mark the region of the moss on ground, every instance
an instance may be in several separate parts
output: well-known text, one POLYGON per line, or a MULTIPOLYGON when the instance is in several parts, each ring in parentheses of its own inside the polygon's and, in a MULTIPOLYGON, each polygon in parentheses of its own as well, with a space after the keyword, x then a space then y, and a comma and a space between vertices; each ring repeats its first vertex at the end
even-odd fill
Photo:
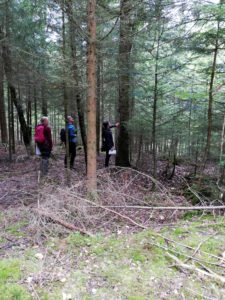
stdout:
POLYGON ((32 298, 26 290, 21 286, 17 284, 0 284, 0 299, 3 300, 31 300, 32 298))
MULTIPOLYGON (((157 232, 167 238, 163 238, 150 229, 135 233, 105 236, 101 234, 91 237, 84 236, 74 232, 63 239, 50 237, 44 246, 31 245, 25 249, 17 249, 6 254, 12 259, 3 259, 0 263, 0 299, 7 300, 30 300, 33 296, 28 293, 30 286, 27 279, 31 278, 32 283, 41 300, 82 299, 90 300, 101 299, 113 300, 174 299, 203 299, 207 297, 222 300, 225 293, 224 288, 218 281, 201 276, 197 273, 187 271, 175 266, 174 262, 166 255, 167 249, 184 262, 192 264, 192 261, 187 261, 187 255, 195 255, 196 258, 213 262, 217 261, 208 254, 223 256, 225 242, 225 218, 208 215, 201 217, 194 215, 183 218, 176 227, 165 227, 157 232), (37 258, 36 253, 42 254, 43 258, 37 258), (200 251, 194 254, 194 250, 199 247, 200 251), (184 247, 184 245, 192 247, 193 249, 184 247), (169 241, 173 239, 176 243, 169 241)), ((221 274, 221 268, 210 265, 206 265, 214 271, 221 274)), ((22 223, 18 222, 13 228, 20 228, 22 223)))
POLYGON ((19 260, 15 259, 5 259, 1 261, 0 262, 0 299, 3 300, 29 300, 32 298, 31 297, 24 287, 23 287, 17 283, 21 277, 21 264, 19 260))

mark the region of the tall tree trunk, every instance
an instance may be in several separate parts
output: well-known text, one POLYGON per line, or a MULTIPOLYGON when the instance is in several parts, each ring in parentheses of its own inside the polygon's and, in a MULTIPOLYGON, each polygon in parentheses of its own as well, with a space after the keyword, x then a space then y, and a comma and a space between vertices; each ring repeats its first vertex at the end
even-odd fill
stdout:
MULTIPOLYGON (((13 82, 13 72, 11 56, 9 47, 7 43, 7 36, 4 35, 2 28, 0 28, 0 41, 2 38, 3 42, 3 47, 2 45, 3 52, 3 56, 4 68, 10 92, 11 100, 15 106, 18 114, 19 120, 20 123, 23 136, 24 143, 29 154, 31 151, 30 147, 31 139, 29 132, 29 127, 28 127, 25 119, 23 110, 22 105, 18 100, 17 96, 16 89, 13 82)), ((8 25, 7 23, 6 26, 8 25)))
POLYGON ((63 92, 64 114, 65 119, 66 137, 66 144, 65 142, 66 148, 66 173, 67 185, 70 186, 71 184, 71 175, 69 171, 70 164, 70 160, 69 141, 69 137, 67 124, 68 108, 69 103, 68 95, 67 86, 65 78, 66 74, 66 69, 65 65, 66 57, 66 39, 65 20, 65 16, 64 7, 65 9, 64 3, 65 5, 64 0, 63 0, 62 11, 62 45, 63 63, 63 68, 64 78, 62 84, 63 88, 63 92))
POLYGON ((34 120, 35 124, 34 124, 36 128, 38 122, 37 117, 38 119, 37 114, 37 95, 35 83, 34 84, 33 91, 34 105, 34 120))
POLYGON ((97 169, 96 156, 96 21, 95 16, 96 4, 96 0, 89 0, 87 5, 88 23, 88 33, 89 37, 88 40, 87 63, 87 82, 88 86, 87 105, 87 118, 88 122, 87 139, 87 187, 89 192, 94 192, 97 188, 96 167, 97 169))
POLYGON ((120 30, 119 53, 119 99, 118 103, 119 109, 120 128, 118 137, 117 144, 118 149, 116 159, 116 165, 121 166, 128 167, 130 166, 129 155, 129 142, 128 123, 130 115, 130 57, 132 46, 132 24, 130 18, 131 0, 121 0, 120 9, 120 30))
MULTIPOLYGON (((225 171, 225 115, 224 117, 221 136, 220 155, 220 173, 218 178, 217 185, 218 187, 222 185, 224 188, 225 171)), ((225 190, 222 192, 225 193, 225 190)))
MULTIPOLYGON (((28 154, 31 154, 32 151, 30 146, 31 142, 31 139, 29 127, 26 122, 22 105, 18 99, 14 80, 14 73, 12 59, 11 50, 9 46, 10 38, 10 26, 11 18, 10 14, 9 5, 13 5, 11 0, 5 2, 5 35, 3 29, 4 28, 0 28, 0 41, 2 37, 3 38, 3 42, 2 46, 3 50, 3 57, 5 74, 8 82, 8 86, 10 93, 11 108, 11 112, 13 112, 13 104, 15 105, 17 112, 21 128, 24 143, 28 154)), ((12 113, 11 120, 12 124, 14 125, 13 115, 12 113)), ((14 127, 12 133, 13 135, 12 139, 13 138, 12 142, 14 142, 14 127)))
POLYGON ((16 151, 15 146, 15 131, 13 130, 15 130, 14 126, 15 128, 14 123, 14 108, 13 103, 14 102, 10 101, 10 112, 11 128, 11 134, 12 148, 12 152, 14 155, 16 151))
POLYGON ((216 37, 215 46, 213 54, 213 60, 211 72, 209 87, 208 107, 208 119, 207 134, 207 138, 205 152, 205 162, 206 162, 210 155, 211 142, 212 132, 212 124, 213 104, 213 92, 214 82, 216 71, 216 66, 218 53, 219 43, 219 38, 220 22, 218 21, 217 29, 217 33, 216 37))
POLYGON ((191 158, 192 152, 192 147, 191 132, 191 127, 192 111, 192 99, 190 102, 189 114, 188 129, 188 153, 187 153, 189 157, 190 158, 191 158))
POLYGON ((8 141, 7 126, 5 109, 4 96, 4 71, 2 55, 2 49, 0 45, 0 122, 1 138, 1 142, 3 143, 7 143, 8 141))
POLYGON ((96 140, 97 142, 96 149, 98 156, 100 153, 100 136, 101 112, 100 113, 101 105, 101 84, 102 86, 101 77, 101 60, 99 56, 98 55, 97 64, 97 105, 96 122, 96 140))
POLYGON ((160 0, 156 2, 155 7, 155 14, 157 21, 155 32, 155 36, 156 48, 155 56, 154 77, 154 86, 153 107, 153 116, 152 114, 153 119, 152 128, 152 145, 153 165, 153 177, 156 177, 157 173, 157 144, 156 127, 157 115, 158 95, 159 94, 158 87, 159 81, 158 77, 159 61, 160 41, 163 33, 162 14, 161 0, 160 0))
POLYGON ((42 107, 42 115, 44 116, 48 116, 48 105, 46 97, 46 91, 45 93, 46 87, 44 82, 41 87, 41 91, 42 107))
POLYGON ((77 61, 76 40, 76 26, 75 24, 73 11, 72 0, 66 0, 65 4, 65 8, 68 18, 69 24, 70 42, 72 61, 72 72, 75 85, 76 100, 78 115, 79 123, 81 134, 82 141, 84 149, 85 157, 85 161, 87 165, 87 138, 85 121, 85 117, 84 106, 82 102, 82 100, 80 88, 80 78, 77 65, 77 61))
POLYGON ((102 107, 100 107, 101 117, 100 122, 101 120, 101 124, 104 122, 105 118, 105 110, 104 95, 104 64, 102 59, 101 64, 101 79, 100 79, 102 87, 101 92, 101 96, 100 100, 101 100, 100 106, 102 107))
POLYGON ((156 177, 157 170, 157 166, 156 141, 156 127, 157 111, 158 93, 158 69, 159 51, 159 44, 160 38, 158 35, 157 40, 156 55, 155 59, 155 63, 154 82, 154 89, 153 108, 153 114, 152 133, 152 145, 153 163, 153 177, 156 177))
POLYGON ((29 80, 28 92, 27 99, 27 124, 29 132, 30 138, 31 140, 32 128, 32 109, 31 94, 31 85, 29 80))
POLYGON ((9 140, 9 160, 11 163, 12 159, 12 151, 13 153, 12 148, 12 122, 11 113, 12 101, 10 95, 10 90, 8 86, 7 92, 8 104, 7 102, 8 106, 8 124, 9 140))

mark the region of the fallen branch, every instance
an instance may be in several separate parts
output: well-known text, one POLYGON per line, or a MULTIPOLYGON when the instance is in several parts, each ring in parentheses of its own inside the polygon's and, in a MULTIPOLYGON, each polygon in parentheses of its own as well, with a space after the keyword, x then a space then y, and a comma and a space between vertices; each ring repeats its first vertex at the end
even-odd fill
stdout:
MULTIPOLYGON (((219 267, 224 269, 225 267, 225 266, 222 265, 217 263, 206 261, 200 258, 197 258, 193 256, 180 252, 178 250, 167 247, 169 246, 165 246, 152 242, 150 242, 150 244, 159 248, 163 249, 163 250, 172 252, 180 256, 182 255, 183 256, 187 258, 188 259, 195 261, 200 264, 205 263, 205 264, 209 264, 213 266, 219 267)), ((154 235, 157 235, 157 233, 154 233, 154 235)), ((221 258, 220 259, 221 261, 221 258)), ((205 268, 206 270, 206 267, 205 268)))
MULTIPOLYGON (((164 239, 165 241, 170 242, 173 244, 171 245, 175 244, 183 247, 189 250, 194 250, 196 249, 192 247, 176 241, 159 233, 157 233, 155 232, 154 234, 159 237, 164 239)), ((199 249, 200 252, 214 258, 218 260, 221 260, 221 257, 201 250, 199 249)), ((186 256, 186 257, 194 259, 194 258, 190 256, 186 256)), ((218 266, 218 264, 210 263, 216 265, 218 266)), ((169 250, 165 248, 164 250, 169 250)))
POLYGON ((139 227, 143 229, 147 229, 149 227, 143 226, 145 225, 140 224, 133 220, 129 217, 118 212, 107 207, 97 204, 96 204, 93 202, 87 199, 82 197, 83 196, 78 196, 77 194, 73 193, 72 192, 73 196, 82 201, 84 201, 93 205, 93 207, 101 208, 114 214, 120 217, 120 218, 128 220, 128 221, 134 225, 139 227))
POLYGON ((192 258, 188 258, 185 262, 186 263, 194 257, 195 257, 195 256, 200 249, 203 244, 211 238, 215 236, 217 233, 213 233, 215 234, 212 236, 207 237, 205 240, 201 241, 195 250, 192 256, 192 258))
POLYGON ((32 210, 36 213, 42 217, 48 218, 49 219, 55 223, 59 224, 68 229, 73 231, 77 231, 81 233, 89 236, 93 236, 92 234, 85 230, 77 227, 74 225, 70 223, 68 223, 60 219, 59 219, 51 214, 47 212, 36 210, 32 210))
POLYGON ((1 197, 0 198, 1 201, 3 199, 10 193, 8 192, 6 193, 1 197))
MULTIPOLYGON (((95 208, 97 207, 105 209, 118 208, 136 209, 155 210, 218 210, 225 209, 225 205, 221 206, 170 206, 166 207, 162 206, 140 206, 136 205, 130 206, 123 205, 107 206, 95 204, 93 202, 91 203, 95 205, 90 206, 86 206, 86 207, 91 208, 95 208)), ((83 198, 82 200, 84 200, 83 198)))
POLYGON ((175 256, 168 252, 166 252, 167 257, 168 256, 177 263, 177 265, 181 267, 182 268, 192 271, 197 272, 203 275, 204 275, 221 282, 224 283, 225 283, 225 277, 221 276, 210 270, 210 272, 207 272, 193 265, 186 264, 184 263, 179 259, 175 256))
POLYGON ((16 243, 8 243, 0 247, 1 250, 4 250, 9 249, 13 247, 18 246, 22 243, 18 242, 16 243))

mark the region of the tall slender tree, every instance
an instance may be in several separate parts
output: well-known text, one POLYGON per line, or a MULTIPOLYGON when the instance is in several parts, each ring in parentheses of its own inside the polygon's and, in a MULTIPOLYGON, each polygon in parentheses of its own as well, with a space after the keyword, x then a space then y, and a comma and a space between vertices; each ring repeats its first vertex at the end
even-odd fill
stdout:
POLYGON ((7 128, 6 115, 5 111, 4 92, 4 70, 3 65, 2 48, 0 43, 0 122, 1 138, 1 142, 3 143, 7 143, 8 139, 7 128))
MULTIPOLYGON (((31 142, 31 138, 30 131, 25 118, 23 108, 21 104, 18 99, 16 89, 14 84, 13 75, 13 70, 11 54, 10 49, 8 44, 9 40, 9 36, 5 35, 3 31, 0 27, 0 37, 3 41, 3 54, 4 68, 6 76, 8 83, 11 99, 16 108, 23 136, 24 143, 27 149, 27 150, 29 154, 31 150, 30 146, 31 142)), ((5 27, 9 26, 9 25, 6 17, 6 22, 5 27)))
POLYGON ((72 0, 66 0, 65 5, 65 10, 67 14, 69 26, 69 40, 71 51, 71 55, 72 63, 71 65, 74 82, 75 91, 77 108, 80 128, 82 141, 84 148, 85 158, 86 164, 87 162, 87 136, 86 131, 85 116, 84 105, 82 100, 81 89, 81 77, 79 73, 78 66, 78 61, 76 45, 76 28, 75 21, 73 4, 72 0))
POLYGON ((215 43, 213 53, 213 59, 210 77, 209 89, 208 102, 208 117, 207 136, 206 146, 205 155, 205 160, 209 159, 211 143, 212 129, 212 123, 213 117, 212 119, 213 109, 213 91, 215 78, 216 70, 217 59, 219 47, 219 40, 220 24, 220 20, 218 20, 217 25, 217 29, 215 39, 215 43))
POLYGON ((88 191, 92 192, 96 191, 97 187, 96 168, 97 168, 96 155, 96 19, 95 15, 96 11, 96 0, 89 0, 87 7, 88 29, 88 40, 87 63, 87 82, 88 86, 87 95, 87 119, 88 123, 87 138, 87 183, 88 191))
POLYGON ((132 34, 133 24, 131 18, 132 4, 132 0, 121 0, 120 5, 120 16, 119 51, 118 61, 119 69, 119 95, 118 108, 119 112, 120 128, 117 142, 118 150, 116 158, 116 165, 121 166, 128 167, 130 166, 129 155, 129 140, 128 123, 130 116, 130 58, 132 46, 132 34))

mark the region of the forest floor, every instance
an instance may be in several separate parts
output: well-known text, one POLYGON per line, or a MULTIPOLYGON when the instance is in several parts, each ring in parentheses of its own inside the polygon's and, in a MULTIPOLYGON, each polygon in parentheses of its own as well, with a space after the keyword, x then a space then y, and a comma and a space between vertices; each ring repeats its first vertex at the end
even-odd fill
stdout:
MULTIPOLYGON (((102 169, 104 157, 100 156, 98 160, 98 194, 91 198, 86 196, 84 159, 82 153, 78 153, 74 170, 70 172, 71 186, 67 186, 67 178, 63 165, 63 150, 58 147, 55 158, 51 160, 48 177, 38 183, 38 171, 39 159, 34 157, 28 159, 20 148, 12 163, 6 162, 7 154, 2 148, 0 155, 0 273, 0 300, 12 300, 41 299, 45 300, 94 299, 131 300, 154 299, 225 299, 225 222, 224 211, 196 211, 164 210, 159 207, 191 206, 191 201, 199 200, 201 205, 207 205, 206 196, 194 190, 194 185, 184 179, 192 170, 189 164, 177 166, 176 174, 172 180, 166 180, 159 174, 160 181, 156 181, 146 173, 136 170, 119 168, 102 169), (67 230, 68 225, 75 226, 77 230, 67 230), (148 207, 158 207, 155 211, 148 207)), ((214 180, 216 170, 212 166, 206 171, 209 182, 214 180)), ((167 162, 160 161, 160 166, 163 171, 167 162)), ((210 204, 217 204, 212 197, 210 204)))

